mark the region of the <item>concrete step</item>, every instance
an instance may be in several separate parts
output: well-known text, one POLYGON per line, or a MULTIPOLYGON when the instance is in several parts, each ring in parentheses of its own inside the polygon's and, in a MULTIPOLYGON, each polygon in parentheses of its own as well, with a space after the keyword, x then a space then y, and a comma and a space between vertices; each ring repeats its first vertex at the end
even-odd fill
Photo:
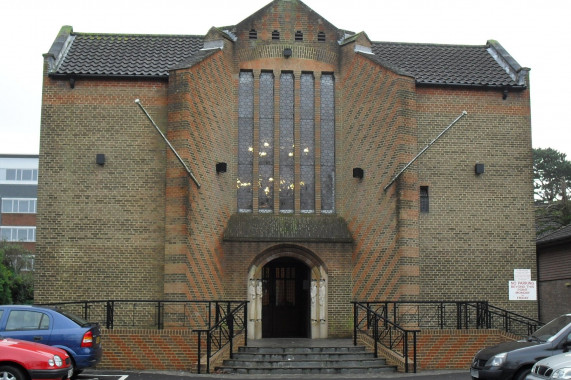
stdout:
POLYGON ((386 364, 386 359, 376 358, 362 346, 351 346, 326 346, 266 347, 240 347, 237 353, 233 354, 233 359, 225 360, 222 366, 216 368, 216 372, 231 374, 320 374, 370 374, 384 372, 395 372, 397 368, 386 364))
POLYGON ((326 359, 335 360, 356 360, 369 358, 374 359, 374 354, 369 352, 357 353, 278 353, 271 353, 273 354, 263 353, 240 352, 234 354, 234 359, 252 361, 286 361, 309 360, 322 360, 326 359))

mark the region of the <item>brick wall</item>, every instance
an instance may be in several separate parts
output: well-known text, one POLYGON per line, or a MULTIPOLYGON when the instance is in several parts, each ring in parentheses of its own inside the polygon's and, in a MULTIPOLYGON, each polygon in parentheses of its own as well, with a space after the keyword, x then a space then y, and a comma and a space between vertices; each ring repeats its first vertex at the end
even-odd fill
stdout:
POLYGON ((427 300, 449 299, 464 300, 488 300, 494 305, 535 318, 537 317, 537 304, 530 301, 508 302, 508 281, 513 279, 513 270, 517 268, 531 269, 533 280, 536 274, 533 205, 531 132, 529 114, 529 91, 510 93, 504 101, 501 91, 419 88, 417 92, 418 146, 419 152, 465 110, 469 113, 455 125, 415 163, 419 178, 418 186, 429 186, 430 212, 420 214, 421 298, 427 300), (476 176, 474 169, 476 163, 485 164, 485 173, 476 176))
POLYGON ((144 299, 163 298, 163 270, 165 191, 165 144, 134 101, 139 97, 159 126, 166 126, 166 83, 158 81, 98 80, 78 79, 73 90, 67 81, 50 79, 46 76, 44 80, 42 106, 39 179, 38 184, 37 247, 35 282, 35 302, 41 302, 132 297, 144 299), (94 160, 99 152, 106 155, 105 165, 98 166, 94 160))
POLYGON ((414 82, 411 78, 403 77, 381 67, 362 55, 352 53, 353 46, 344 47, 342 78, 339 85, 340 93, 339 144, 338 153, 338 202, 339 212, 347 221, 356 241, 353 254, 354 263, 353 274, 354 281, 353 298, 360 300, 371 300, 413 298, 418 294, 418 211, 414 188, 416 173, 409 171, 394 185, 385 192, 383 189, 397 172, 402 162, 407 162, 414 156, 416 145, 414 109, 414 82), (364 168, 364 179, 360 180, 351 177, 353 167, 364 168))
POLYGON ((190 371, 195 372, 197 367, 197 334, 187 330, 119 330, 102 330, 102 343, 104 351, 102 360, 97 368, 102 369, 125 370, 149 370, 190 371))
MULTIPOLYGON (((483 348, 493 346, 503 342, 516 340, 517 336, 497 330, 489 330, 469 329, 467 330, 423 330, 417 334, 417 371, 452 369, 463 370, 468 370, 476 353, 483 348)), ((397 366, 400 372, 405 372, 404 358, 383 346, 378 344, 379 357, 386 358, 388 364, 397 366)), ((368 335, 359 334, 359 341, 372 351, 374 350, 374 342, 368 335)), ((414 359, 412 334, 409 334, 409 372, 413 370, 414 359)))

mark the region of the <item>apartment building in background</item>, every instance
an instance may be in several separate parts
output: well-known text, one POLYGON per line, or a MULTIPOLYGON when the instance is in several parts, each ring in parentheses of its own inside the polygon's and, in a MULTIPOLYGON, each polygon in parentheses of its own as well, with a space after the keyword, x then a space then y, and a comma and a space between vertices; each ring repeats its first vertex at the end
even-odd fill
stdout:
POLYGON ((19 267, 29 270, 33 269, 34 254, 36 247, 36 224, 37 202, 38 170, 39 155, 0 154, 0 240, 20 245, 33 254, 25 259, 25 263, 21 263, 19 267))

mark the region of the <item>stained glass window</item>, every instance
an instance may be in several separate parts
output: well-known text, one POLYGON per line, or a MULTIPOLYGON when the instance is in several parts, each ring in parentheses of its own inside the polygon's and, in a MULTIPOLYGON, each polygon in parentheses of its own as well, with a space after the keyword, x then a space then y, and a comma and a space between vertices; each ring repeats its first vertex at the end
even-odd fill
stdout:
POLYGON ((300 122, 300 140, 301 144, 300 151, 300 200, 302 213, 311 213, 315 211, 315 192, 315 141, 314 120, 315 116, 314 95, 314 78, 312 73, 304 73, 301 77, 300 95, 301 99, 300 122))
POLYGON ((280 155, 279 159, 280 173, 280 183, 279 187, 280 191, 279 198, 280 212, 289 213, 293 213, 294 209, 294 167, 295 163, 294 156, 294 78, 293 73, 282 73, 280 77, 280 155))
POLYGON ((333 213, 335 210, 335 119, 335 107, 334 78, 332 74, 323 74, 321 78, 321 108, 320 112, 321 118, 321 139, 320 143, 321 151, 321 211, 324 213, 333 213))
POLYGON ((272 212, 274 195, 273 185, 274 179, 274 80, 273 73, 267 72, 263 72, 260 77, 259 102, 259 114, 260 118, 259 131, 259 179, 258 202, 259 212, 272 212))
POLYGON ((254 81, 252 72, 241 72, 239 78, 238 131, 238 167, 237 190, 238 212, 252 212, 253 208, 252 186, 253 178, 253 139, 254 121, 253 117, 254 113, 254 81))

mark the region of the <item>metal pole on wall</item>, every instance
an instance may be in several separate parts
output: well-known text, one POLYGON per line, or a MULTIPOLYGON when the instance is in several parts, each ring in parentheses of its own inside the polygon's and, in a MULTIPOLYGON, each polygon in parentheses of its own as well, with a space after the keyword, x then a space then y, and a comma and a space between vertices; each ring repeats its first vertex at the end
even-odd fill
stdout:
POLYGON ((183 166, 185 170, 191 178, 199 189, 201 186, 197 179, 195 177, 186 164, 182 159, 163 133, 159 128, 146 110, 141 103, 139 99, 135 99, 134 103, 135 102, 141 109, 158 132, 183 166))
POLYGON ((463 111, 461 115, 459 116, 445 129, 431 142, 416 155, 398 174, 393 177, 389 184, 384 187, 384 191, 386 191, 400 176, 409 166, 413 163, 428 149, 441 137, 455 124, 464 116, 467 115, 467 111, 463 111))

